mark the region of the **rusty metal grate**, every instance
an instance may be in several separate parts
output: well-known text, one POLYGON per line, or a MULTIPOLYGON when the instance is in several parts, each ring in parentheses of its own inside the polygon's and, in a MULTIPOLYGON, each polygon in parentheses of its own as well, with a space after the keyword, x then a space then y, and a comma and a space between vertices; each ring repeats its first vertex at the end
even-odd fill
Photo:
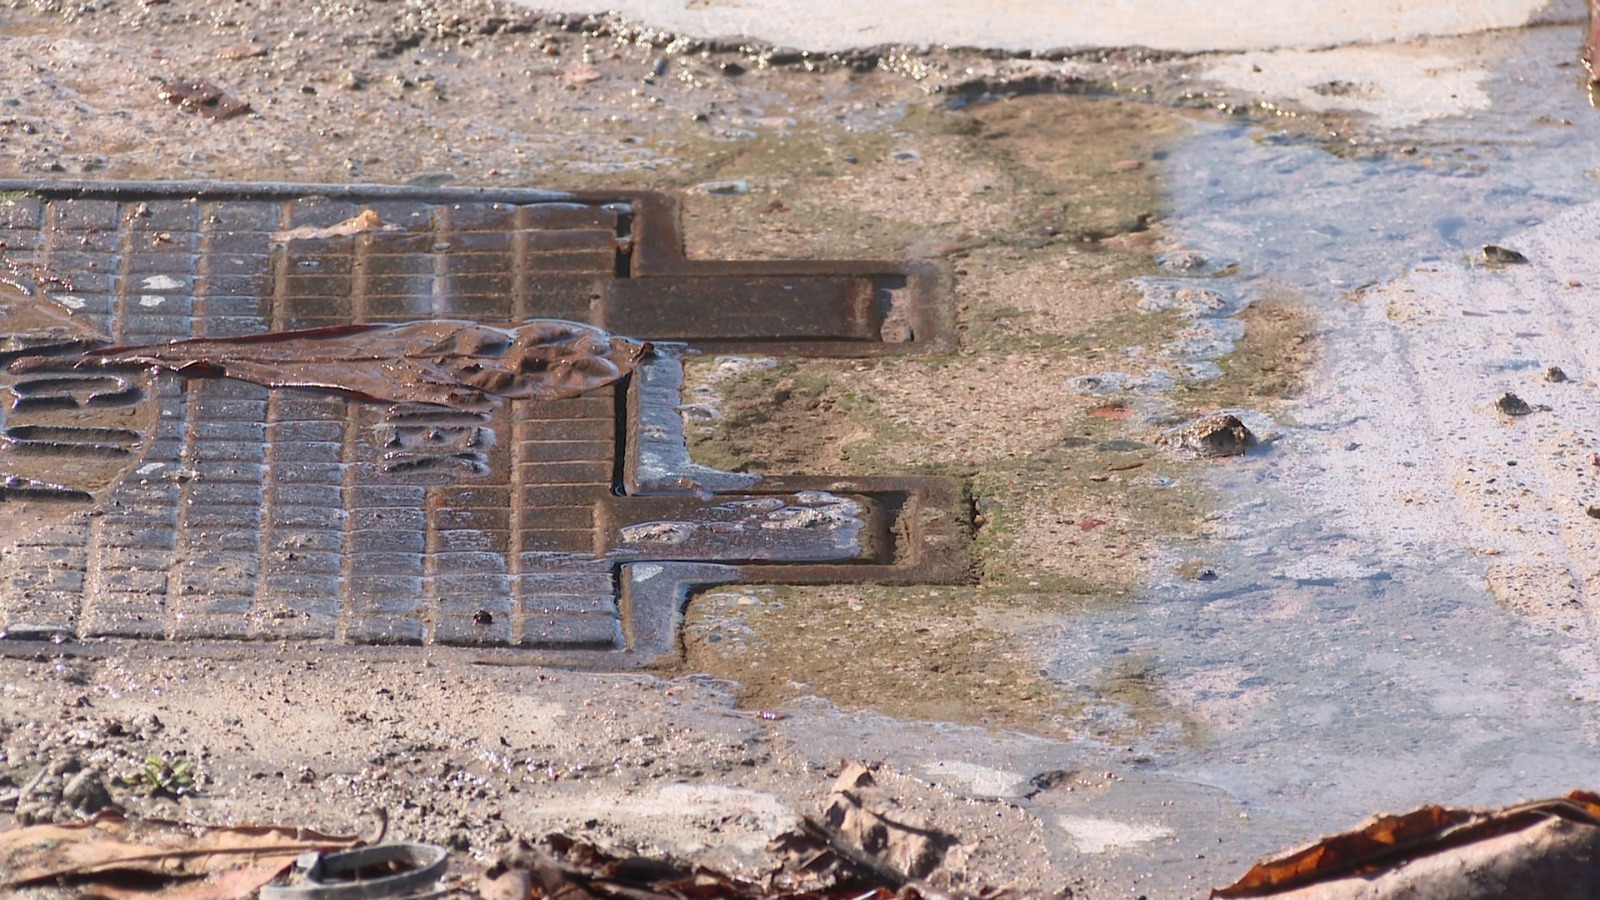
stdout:
POLYGON ((616 387, 571 400, 510 403, 488 411, 374 404, 300 389, 271 389, 243 381, 69 371, 0 374, 0 622, 10 640, 115 638, 311 640, 360 644, 466 644, 611 665, 648 662, 671 648, 682 603, 694 585, 729 581, 950 580, 965 576, 959 541, 965 518, 959 486, 940 479, 760 478, 701 469, 686 458, 678 413, 682 350, 870 356, 945 348, 951 335, 934 268, 868 261, 702 262, 684 259, 675 204, 661 194, 585 194, 344 186, 0 183, 0 236, 13 277, 0 306, 0 363, 44 344, 101 337, 129 345, 347 324, 451 318, 502 324, 538 317, 575 319, 666 345, 616 387))

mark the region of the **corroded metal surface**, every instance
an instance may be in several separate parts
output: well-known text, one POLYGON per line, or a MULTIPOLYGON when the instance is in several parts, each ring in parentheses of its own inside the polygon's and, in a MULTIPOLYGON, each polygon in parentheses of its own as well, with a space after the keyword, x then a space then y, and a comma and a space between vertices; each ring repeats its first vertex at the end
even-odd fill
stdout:
POLYGON ((568 319, 655 341, 683 341, 700 348, 863 355, 939 348, 949 335, 929 270, 874 262, 694 263, 683 260, 673 204, 658 195, 606 196, 270 186, 75 185, 30 189, 0 202, 0 235, 13 276, 0 299, 0 620, 9 638, 297 639, 356 643, 431 643, 513 647, 574 660, 644 663, 671 649, 677 614, 693 585, 726 581, 941 580, 964 577, 960 486, 936 480, 785 479, 715 472, 688 461, 676 412, 682 344, 657 348, 630 377, 560 400, 500 391, 486 404, 371 390, 264 375, 186 378, 169 373, 250 335, 326 327, 347 341, 354 323, 395 323, 377 342, 446 320, 470 331, 508 335, 532 319, 568 319), (140 349, 88 353, 114 366, 37 365, 39 357, 71 361, 102 341, 140 349))

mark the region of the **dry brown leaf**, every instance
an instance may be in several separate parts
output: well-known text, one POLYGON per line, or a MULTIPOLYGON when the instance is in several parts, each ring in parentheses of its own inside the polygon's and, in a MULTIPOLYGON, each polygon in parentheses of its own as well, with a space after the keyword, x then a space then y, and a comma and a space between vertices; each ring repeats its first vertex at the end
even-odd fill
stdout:
POLYGON ((153 888, 146 884, 137 884, 124 887, 107 881, 100 881, 93 886, 95 894, 111 900, 148 900, 153 897, 162 900, 238 900, 249 897, 291 866, 297 857, 267 857, 260 865, 252 865, 215 872, 202 879, 169 883, 153 888))
POLYGON ((273 241, 284 242, 295 240, 323 240, 339 237, 350 237, 361 233, 399 230, 397 226, 385 224, 373 209, 363 209, 359 214, 351 218, 330 226, 320 227, 309 225, 273 233, 273 241))
MULTIPOLYGON (((1279 897, 1440 897, 1497 896, 1476 893, 1485 883, 1481 866, 1468 864, 1463 860, 1492 860, 1497 867, 1514 872, 1524 860, 1533 868, 1548 871, 1561 866, 1553 852, 1579 848, 1575 865, 1587 866, 1594 846, 1600 846, 1600 795, 1576 790, 1566 797, 1531 802, 1492 810, 1462 809, 1428 806, 1403 815, 1378 815, 1352 831, 1327 838, 1252 867, 1237 883, 1212 891, 1212 898, 1279 897), (1414 871, 1397 894, 1373 887, 1378 876, 1445 853, 1462 857, 1438 868, 1436 883, 1419 885, 1414 871), (1545 827, 1554 822, 1564 823, 1560 828, 1545 827), (1333 881, 1349 887, 1330 887, 1333 881)), ((1590 897, 1600 893, 1600 869, 1594 869, 1585 885, 1590 897)))
POLYGON ((104 812, 84 823, 37 825, 0 833, 0 891, 41 883, 74 883, 109 897, 143 897, 156 895, 192 900, 222 900, 247 896, 294 862, 305 850, 341 850, 361 842, 358 836, 333 836, 303 829, 260 826, 210 828, 162 820, 129 820, 115 812, 104 812), (125 878, 135 872, 138 879, 125 878))
POLYGON ((834 785, 824 817, 827 824, 841 836, 894 870, 914 879, 926 878, 938 869, 956 879, 963 874, 965 851, 957 838, 930 826, 919 816, 904 809, 880 787, 865 766, 852 762, 845 765, 834 785))
POLYGON ((615 336, 588 324, 534 318, 511 330, 458 320, 429 320, 395 325, 370 323, 222 338, 205 338, 145 346, 111 347, 89 351, 70 361, 48 356, 19 358, 8 367, 14 372, 55 369, 69 364, 73 369, 152 367, 191 377, 227 377, 271 387, 299 387, 335 391, 361 399, 393 403, 421 403, 469 409, 493 408, 502 399, 564 400, 612 384, 629 373, 651 349, 650 344, 615 336))
POLYGON ((935 896, 897 881, 894 886, 864 882, 859 877, 830 883, 785 884, 780 877, 750 880, 670 857, 651 858, 612 851, 559 833, 547 835, 536 844, 521 840, 507 847, 479 881, 478 892, 485 900, 525 900, 529 897, 565 900, 747 900, 887 900, 892 897, 914 900, 935 896))

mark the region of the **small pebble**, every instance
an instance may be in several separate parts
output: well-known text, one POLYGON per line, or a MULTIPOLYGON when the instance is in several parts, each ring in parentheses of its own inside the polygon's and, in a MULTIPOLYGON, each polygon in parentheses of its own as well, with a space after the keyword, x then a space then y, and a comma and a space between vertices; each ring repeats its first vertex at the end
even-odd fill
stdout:
POLYGON ((1212 458, 1242 455, 1257 442, 1257 438, 1237 416, 1225 413, 1214 413, 1164 433, 1158 442, 1168 446, 1187 450, 1199 456, 1212 458))
POLYGON ((750 190, 749 184, 742 180, 727 180, 725 181, 709 181, 697 185, 696 189, 706 194, 716 196, 738 196, 748 194, 750 190))
POLYGON ((1483 248, 1483 255, 1486 262, 1495 265, 1527 264, 1528 260, 1526 256, 1515 250, 1487 243, 1483 248))
POLYGON ((1535 410, 1525 401, 1514 393, 1508 391, 1496 401, 1495 406, 1502 414, 1509 416, 1526 416, 1535 410))

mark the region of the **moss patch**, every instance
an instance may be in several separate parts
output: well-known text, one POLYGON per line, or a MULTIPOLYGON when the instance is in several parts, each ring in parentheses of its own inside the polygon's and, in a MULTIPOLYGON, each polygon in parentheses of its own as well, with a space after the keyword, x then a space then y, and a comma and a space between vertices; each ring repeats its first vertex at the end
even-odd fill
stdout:
MULTIPOLYGON (((837 360, 785 360, 773 368, 756 371, 718 384, 717 419, 690 427, 687 432, 690 453, 697 462, 730 471, 778 474, 876 475, 892 469, 871 449, 902 438, 894 424, 876 415, 877 399, 837 377, 840 364, 837 360)), ((688 383, 703 382, 715 361, 692 360, 685 366, 688 383)))
POLYGON ((1279 294, 1254 303, 1235 318, 1245 324, 1245 332, 1232 353, 1218 361, 1224 376, 1209 381, 1185 383, 1173 392, 1173 398, 1191 412, 1240 407, 1273 409, 1300 394, 1318 354, 1320 343, 1315 322, 1307 309, 1279 294))
MULTIPOLYGON (((747 705, 772 707, 804 695, 907 717, 979 723, 1056 735, 1089 733, 1119 741, 1154 735, 1189 740, 1195 731, 1161 699, 1148 665, 1116 660, 1091 684, 1057 684, 1041 671, 1040 636, 1134 595, 1148 581, 1162 543, 1194 534, 1212 502, 1191 462, 1157 449, 1149 397, 1075 394, 1071 378, 1112 370, 1139 376, 1170 363, 1161 353, 1188 320, 1175 312, 1143 312, 1130 278, 1156 273, 1146 229, 1159 215, 1161 193, 1151 163, 1184 126, 1168 110, 1116 100, 1037 95, 955 111, 911 105, 896 131, 838 139, 856 162, 800 133, 783 146, 757 141, 716 151, 715 176, 750 180, 748 196, 691 198, 686 215, 692 238, 712 254, 943 256, 953 276, 962 329, 961 351, 949 357, 870 361, 790 360, 715 383, 720 417, 690 427, 691 454, 700 463, 755 473, 859 475, 929 471, 968 478, 978 514, 974 545, 981 581, 970 588, 852 586, 716 590, 697 597, 688 608, 682 668, 735 680, 747 705)), ((1180 387, 1172 396, 1180 406, 1255 405, 1293 393, 1306 358, 1290 352, 1310 329, 1291 304, 1266 301, 1243 315, 1248 330, 1216 381, 1180 387)), ((715 360, 691 360, 686 369, 691 386, 711 372, 715 360)))
POLYGON ((1038 671, 1038 664, 1023 654, 1010 633, 977 624, 973 589, 913 587, 893 588, 871 585, 809 589, 781 587, 709 592, 692 600, 685 629, 686 667, 738 680, 741 702, 751 706, 776 706, 803 695, 819 695, 847 708, 871 708, 904 717, 985 724, 1043 732, 1057 732, 1052 722, 1071 715, 1076 707, 1038 671))
POLYGON ((1025 228, 1071 241, 1097 239, 1145 229, 1160 210, 1160 187, 1150 173, 1150 164, 1183 128, 1182 122, 1165 109, 1131 101, 1080 96, 1032 95, 971 106, 969 116, 978 125, 973 134, 995 154, 1011 164, 1008 168, 1018 179, 1020 191, 1030 195, 1032 203, 1020 210, 1025 228))

